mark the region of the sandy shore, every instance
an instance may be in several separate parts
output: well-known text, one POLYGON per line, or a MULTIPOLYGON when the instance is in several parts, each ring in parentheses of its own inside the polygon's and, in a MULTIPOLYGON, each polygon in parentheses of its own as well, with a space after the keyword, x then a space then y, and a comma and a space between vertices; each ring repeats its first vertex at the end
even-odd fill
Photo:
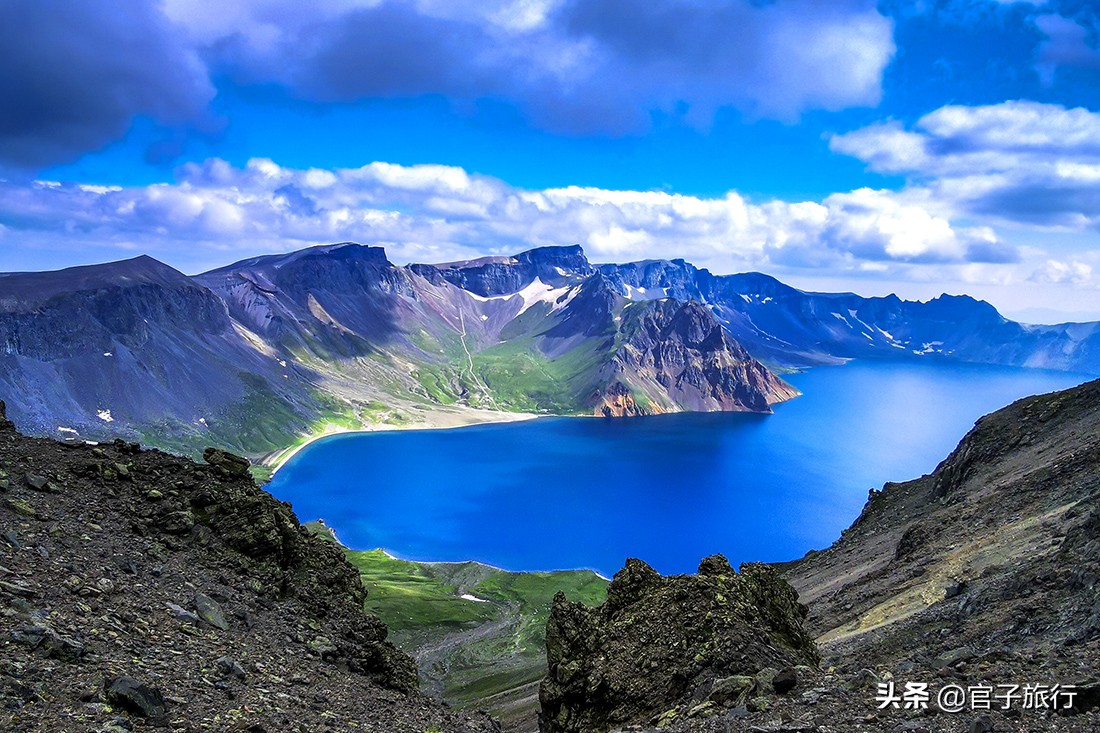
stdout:
POLYGON ((290 447, 267 454, 260 459, 259 464, 271 468, 272 477, 292 458, 299 452, 317 440, 338 434, 388 432, 395 431, 446 429, 485 424, 519 422, 549 415, 468 409, 456 411, 434 411, 424 416, 426 421, 399 425, 388 424, 366 425, 356 430, 333 424, 326 425, 321 431, 303 437, 302 441, 290 447))

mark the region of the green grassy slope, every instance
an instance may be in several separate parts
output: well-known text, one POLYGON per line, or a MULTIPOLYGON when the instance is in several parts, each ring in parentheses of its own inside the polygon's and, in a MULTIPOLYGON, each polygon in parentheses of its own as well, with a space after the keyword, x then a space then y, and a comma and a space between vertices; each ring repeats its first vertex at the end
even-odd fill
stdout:
MULTIPOLYGON (((487 709, 501 719, 507 731, 531 731, 537 707, 537 683, 545 673, 545 628, 553 596, 561 590, 572 600, 594 605, 604 602, 608 582, 589 570, 515 573, 473 562, 455 563, 420 563, 394 559, 381 550, 358 551, 344 548, 349 561, 358 568, 368 593, 365 609, 380 616, 391 629, 391 640, 417 659, 424 689, 441 696, 455 706, 487 709)), ((332 535, 322 523, 309 523, 310 530, 331 539, 332 535)))

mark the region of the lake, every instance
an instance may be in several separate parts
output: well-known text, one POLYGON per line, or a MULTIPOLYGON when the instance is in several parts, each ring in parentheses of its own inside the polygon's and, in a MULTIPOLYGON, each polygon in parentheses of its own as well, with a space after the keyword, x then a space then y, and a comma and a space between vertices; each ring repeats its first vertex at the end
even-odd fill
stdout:
POLYGON ((590 568, 610 577, 628 557, 640 557, 663 573, 693 572, 702 557, 720 551, 733 562, 790 560, 831 544, 861 511, 870 489, 929 473, 951 451, 977 418, 1023 396, 1074 386, 1089 377, 1061 372, 976 365, 861 361, 838 367, 823 367, 787 377, 804 395, 776 407, 773 416, 730 413, 679 414, 627 419, 556 418, 451 429, 347 434, 323 438, 301 451, 279 471, 266 489, 291 504, 302 521, 323 518, 345 544, 360 549, 383 547, 396 556, 414 560, 451 561, 474 559, 511 570, 590 568))

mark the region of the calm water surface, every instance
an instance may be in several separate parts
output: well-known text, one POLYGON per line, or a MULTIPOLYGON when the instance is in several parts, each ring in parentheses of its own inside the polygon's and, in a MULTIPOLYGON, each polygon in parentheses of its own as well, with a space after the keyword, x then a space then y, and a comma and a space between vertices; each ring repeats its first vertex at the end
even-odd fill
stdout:
POLYGON ((990 366, 857 362, 841 367, 820 368, 788 377, 805 395, 775 408, 775 415, 681 414, 629 419, 546 418, 527 422, 452 429, 341 435, 320 440, 294 456, 267 487, 276 497, 291 502, 302 521, 323 517, 346 545, 362 549, 382 547, 405 559, 446 561, 474 559, 516 571, 590 567, 610 577, 629 555, 642 558, 663 573, 694 571, 701 557, 720 551, 734 562, 787 560, 830 544, 859 513, 870 489, 930 472, 952 449, 977 418, 1020 397, 1065 388, 1087 380, 1083 375, 990 366))

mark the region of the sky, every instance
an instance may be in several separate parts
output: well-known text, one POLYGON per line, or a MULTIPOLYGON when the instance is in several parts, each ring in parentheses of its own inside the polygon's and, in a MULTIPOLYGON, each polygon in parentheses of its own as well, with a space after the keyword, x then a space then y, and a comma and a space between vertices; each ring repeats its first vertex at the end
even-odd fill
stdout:
POLYGON ((947 291, 984 297, 1008 315, 1036 322, 1100 319, 1100 4, 1093 0, 1026 2, 979 0, 320 0, 244 0, 211 4, 204 0, 5 0, 0 6, 0 257, 0 271, 51 269, 149 254, 191 275, 253 255, 341 241, 383 245, 393 263, 448 261, 579 242, 594 262, 682 258, 718 273, 764 271, 800 288, 926 299, 947 291))

